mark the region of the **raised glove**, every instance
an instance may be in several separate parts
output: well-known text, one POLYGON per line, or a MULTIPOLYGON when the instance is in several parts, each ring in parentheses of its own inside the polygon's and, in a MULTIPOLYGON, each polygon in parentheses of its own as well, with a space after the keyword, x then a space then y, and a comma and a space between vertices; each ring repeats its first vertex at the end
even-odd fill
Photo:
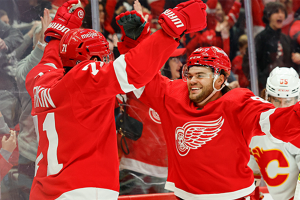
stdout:
POLYGON ((69 31, 70 29, 79 28, 85 15, 85 11, 80 7, 78 7, 79 0, 71 0, 66 2, 58 9, 56 14, 53 20, 49 25, 47 29, 44 34, 45 36, 45 41, 48 42, 51 40, 51 37, 58 38, 56 39, 61 39, 63 35, 69 31), (77 4, 73 7, 72 4, 77 4), (76 8, 74 11, 72 10, 76 8))
POLYGON ((125 53, 132 48, 133 48, 138 44, 144 39, 150 35, 150 27, 149 22, 146 22, 142 16, 137 12, 134 10, 130 11, 126 11, 125 13, 122 13, 116 17, 116 21, 121 30, 122 34, 121 42, 118 43, 118 48, 121 54, 125 53))
POLYGON ((207 27, 206 10, 206 5, 200 0, 192 0, 178 4, 174 9, 168 9, 162 13, 159 17, 159 21, 158 22, 161 26, 164 31, 169 35, 175 38, 179 38, 183 36, 183 34, 194 32, 202 30, 207 27))

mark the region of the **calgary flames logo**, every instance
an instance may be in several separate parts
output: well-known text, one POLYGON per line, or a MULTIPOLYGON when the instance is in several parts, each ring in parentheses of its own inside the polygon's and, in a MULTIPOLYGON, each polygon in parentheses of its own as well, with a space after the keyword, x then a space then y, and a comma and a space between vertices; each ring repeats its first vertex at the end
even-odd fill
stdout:
POLYGON ((288 161, 283 152, 279 149, 274 149, 264 150, 264 149, 257 146, 250 151, 250 152, 254 157, 259 167, 264 180, 268 185, 272 187, 276 187, 281 185, 286 181, 289 176, 289 174, 286 169, 289 168, 290 165, 288 161))
POLYGON ((221 131, 221 128, 224 122, 224 120, 221 116, 218 120, 212 121, 197 121, 189 122, 183 125, 183 127, 177 127, 175 131, 175 139, 176 147, 178 152, 180 156, 185 156, 189 153, 190 149, 197 149, 216 136, 219 131, 221 131))
POLYGON ((149 111, 149 115, 152 120, 156 123, 161 124, 160 118, 158 114, 154 109, 150 108, 149 111))

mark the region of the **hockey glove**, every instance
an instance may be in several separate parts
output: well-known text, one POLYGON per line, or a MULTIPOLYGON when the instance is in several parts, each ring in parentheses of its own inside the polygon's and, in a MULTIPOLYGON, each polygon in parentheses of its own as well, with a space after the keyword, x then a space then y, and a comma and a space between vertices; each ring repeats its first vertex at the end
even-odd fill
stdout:
POLYGON ((44 34, 45 36, 45 41, 48 42, 51 40, 51 37, 58 38, 56 39, 61 39, 63 35, 69 31, 70 29, 79 28, 85 15, 85 11, 80 7, 78 7, 78 4, 80 4, 80 0, 71 0, 66 2, 58 9, 56 14, 53 20, 48 27, 44 34), (73 6, 72 5, 72 4, 77 4, 73 6), (74 11, 72 10, 75 9, 74 11))
POLYGON ((121 54, 123 54, 130 50, 130 49, 135 47, 138 44, 144 39, 150 35, 150 27, 149 22, 146 22, 142 16, 137 12, 135 10, 131 11, 125 11, 127 12, 121 14, 116 17, 116 21, 121 30, 122 34, 121 42, 118 43, 118 48, 121 54))
POLYGON ((180 38, 187 33, 199 31, 204 29, 207 25, 206 14, 207 16, 206 9, 206 5, 200 0, 192 0, 178 4, 174 9, 168 9, 162 13, 159 17, 159 21, 158 22, 161 26, 164 31, 169 35, 175 38, 180 38))

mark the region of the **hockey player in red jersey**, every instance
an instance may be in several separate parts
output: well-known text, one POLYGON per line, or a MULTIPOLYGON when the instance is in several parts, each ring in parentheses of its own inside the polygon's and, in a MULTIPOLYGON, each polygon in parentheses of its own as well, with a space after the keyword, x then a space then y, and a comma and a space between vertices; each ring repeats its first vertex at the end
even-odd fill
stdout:
MULTIPOLYGON (((41 62, 29 72, 26 78, 26 87, 32 99, 32 114, 39 140, 36 164, 36 171, 31 190, 30 200, 50 199, 65 200, 83 199, 116 200, 118 196, 119 186, 119 170, 114 115, 115 96, 120 93, 125 93, 140 88, 152 79, 179 44, 178 40, 184 32, 199 31, 206 27, 206 6, 201 0, 192 0, 180 5, 160 21, 165 30, 158 31, 144 40, 124 55, 119 56, 115 61, 110 61, 111 57, 108 48, 108 43, 101 33, 93 30, 85 29, 81 30, 76 28, 80 27, 84 16, 84 10, 79 7, 72 12, 73 8, 72 4, 76 4, 78 0, 73 0, 65 3, 59 8, 55 17, 45 32, 45 39, 48 43, 41 62)), ((139 40, 139 38, 149 33, 148 25, 138 13, 132 11, 121 15, 117 20, 126 35, 123 39, 124 47, 139 40)))
POLYGON ((270 103, 256 96, 249 89, 239 88, 230 91, 226 85, 226 80, 230 73, 231 65, 229 58, 221 48, 213 47, 198 48, 190 55, 183 69, 183 78, 187 81, 179 80, 172 81, 158 74, 144 87, 135 92, 136 96, 143 102, 157 111, 160 117, 168 149, 168 178, 165 188, 174 192, 177 197, 181 199, 217 200, 240 199, 250 195, 255 190, 253 172, 247 165, 250 159, 249 146, 253 134, 274 137, 283 141, 290 141, 293 145, 300 147, 299 133, 300 129, 300 107, 299 103, 287 108, 276 108, 270 103))
MULTIPOLYGON (((250 144, 251 154, 249 165, 253 171, 256 179, 257 179, 256 197, 259 197, 259 190, 260 176, 262 176, 267 185, 270 194, 274 200, 288 200, 293 199, 297 183, 300 167, 300 149, 292 144, 283 142, 283 141, 268 137, 267 135, 253 136, 250 144)), ((267 80, 265 99, 272 103, 276 108, 292 106, 298 102, 300 85, 299 76, 297 72, 292 68, 280 67, 282 68, 276 67, 270 74, 267 80)), ((259 198, 253 198, 253 200, 259 200, 259 198)), ((285 132, 281 133, 285 135, 285 132)))

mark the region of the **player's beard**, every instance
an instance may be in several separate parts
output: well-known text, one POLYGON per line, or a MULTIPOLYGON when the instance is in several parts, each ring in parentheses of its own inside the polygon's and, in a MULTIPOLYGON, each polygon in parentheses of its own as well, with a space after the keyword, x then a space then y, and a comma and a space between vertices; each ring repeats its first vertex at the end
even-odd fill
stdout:
POLYGON ((202 86, 201 92, 198 94, 193 94, 191 93, 191 89, 189 86, 189 96, 190 100, 194 102, 195 103, 200 103, 204 100, 213 92, 213 88, 212 85, 208 85, 210 86, 202 86))

